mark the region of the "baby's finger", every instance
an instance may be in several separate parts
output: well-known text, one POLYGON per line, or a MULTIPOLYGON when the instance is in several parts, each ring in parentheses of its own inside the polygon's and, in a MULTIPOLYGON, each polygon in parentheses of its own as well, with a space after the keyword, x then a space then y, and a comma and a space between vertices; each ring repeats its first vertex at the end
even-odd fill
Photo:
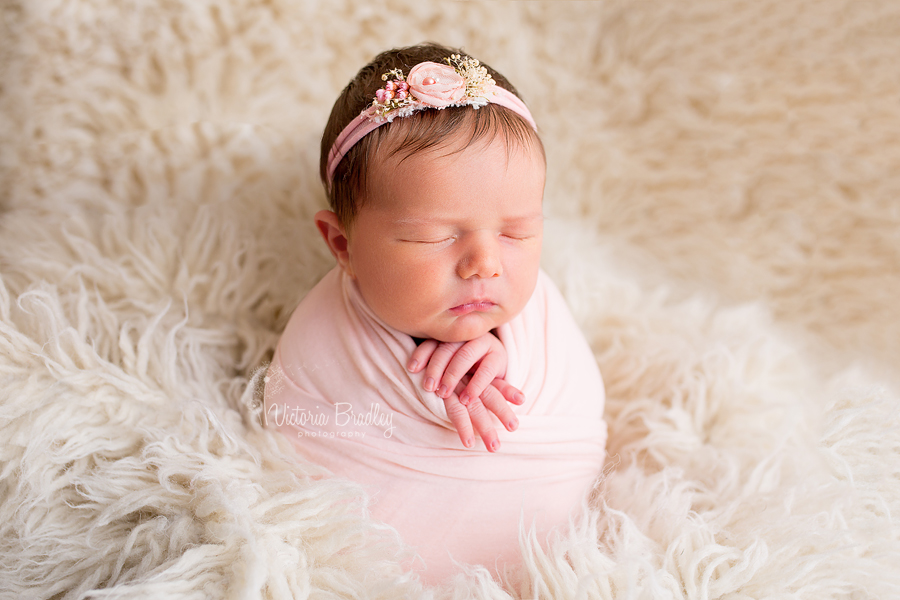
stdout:
POLYGON ((439 347, 439 342, 433 339, 428 339, 418 345, 413 352, 407 365, 407 369, 413 373, 417 373, 425 367, 433 353, 439 347))
POLYGON ((459 348, 464 344, 461 342, 440 342, 432 354, 425 369, 424 390, 435 393, 442 398, 446 399, 450 397, 454 386, 442 386, 441 383, 446 369, 459 348))
MULTIPOLYGON (((447 390, 453 390, 459 382, 471 369, 477 363, 489 355, 490 343, 483 336, 467 342, 458 349, 444 371, 440 384, 447 390)), ((459 398, 463 404, 467 404, 468 399, 459 398)), ((490 383, 496 373, 488 379, 490 383)))
POLYGON ((488 353, 482 359, 475 372, 472 376, 466 388, 460 395, 460 402, 465 405, 473 398, 481 396, 484 391, 499 374, 504 367, 504 358, 495 353, 488 353))
POLYGON ((437 342, 437 347, 428 359, 428 363, 425 368, 425 377, 422 387, 424 387, 426 392, 434 392, 446 400, 450 397, 450 393, 442 395, 438 392, 438 387, 444 374, 444 370, 458 348, 462 346, 462 342, 437 342))
POLYGON ((448 417, 456 430, 463 445, 467 448, 472 448, 474 444, 474 434, 468 411, 465 407, 458 402, 458 398, 455 394, 445 400, 445 406, 448 417))
POLYGON ((489 452, 496 452, 500 447, 500 443, 496 432, 494 429, 490 415, 480 398, 474 398, 467 406, 469 418, 475 430, 480 436, 489 452))
POLYGON ((515 387, 509 384, 506 380, 497 378, 499 379, 494 379, 491 385, 499 391, 504 398, 509 402, 516 405, 522 405, 525 401, 525 397, 523 393, 515 387))
POLYGON ((504 397, 498 389, 492 384, 482 393, 481 400, 486 409, 491 412, 497 417, 507 430, 511 432, 516 430, 519 425, 519 421, 504 397))

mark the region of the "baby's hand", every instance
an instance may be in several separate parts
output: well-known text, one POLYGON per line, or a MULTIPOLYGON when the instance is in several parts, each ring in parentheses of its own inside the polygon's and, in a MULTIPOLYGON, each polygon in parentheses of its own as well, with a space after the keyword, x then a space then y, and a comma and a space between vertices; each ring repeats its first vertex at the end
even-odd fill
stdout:
POLYGON ((425 390, 434 392, 445 400, 448 416, 458 432, 461 440, 466 447, 472 447, 473 426, 482 438, 487 449, 493 452, 499 448, 499 442, 487 411, 494 413, 509 431, 515 430, 519 423, 507 403, 520 404, 524 403, 524 394, 504 380, 507 361, 506 350, 495 336, 489 333, 468 342, 449 343, 427 340, 418 346, 411 357, 408 366, 409 370, 414 373, 425 369, 425 390))

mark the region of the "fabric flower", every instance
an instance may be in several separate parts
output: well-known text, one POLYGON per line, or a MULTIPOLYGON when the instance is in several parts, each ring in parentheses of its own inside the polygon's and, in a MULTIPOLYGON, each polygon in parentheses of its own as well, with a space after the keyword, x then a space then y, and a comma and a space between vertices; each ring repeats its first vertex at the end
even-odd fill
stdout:
POLYGON ((423 62, 413 67, 406 79, 412 95, 420 102, 436 108, 441 108, 458 103, 466 96, 466 80, 456 72, 452 66, 431 62, 423 62))

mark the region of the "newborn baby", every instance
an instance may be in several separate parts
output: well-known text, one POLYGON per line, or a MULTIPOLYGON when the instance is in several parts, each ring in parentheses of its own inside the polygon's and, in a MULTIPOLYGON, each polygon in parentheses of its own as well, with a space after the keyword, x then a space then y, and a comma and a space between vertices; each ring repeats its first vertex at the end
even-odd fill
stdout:
POLYGON ((362 483, 372 496, 372 515, 395 527, 423 560, 417 564, 427 582, 438 583, 454 572, 458 563, 484 565, 498 572, 517 563, 519 527, 535 528, 540 540, 553 528, 565 524, 586 498, 602 468, 605 453, 604 392, 596 362, 556 288, 540 268, 545 160, 531 114, 502 75, 447 47, 424 45, 384 52, 361 70, 337 100, 323 138, 322 174, 333 210, 316 214, 317 227, 338 263, 296 308, 279 343, 266 380, 265 421, 289 437, 301 455, 340 476, 362 483))

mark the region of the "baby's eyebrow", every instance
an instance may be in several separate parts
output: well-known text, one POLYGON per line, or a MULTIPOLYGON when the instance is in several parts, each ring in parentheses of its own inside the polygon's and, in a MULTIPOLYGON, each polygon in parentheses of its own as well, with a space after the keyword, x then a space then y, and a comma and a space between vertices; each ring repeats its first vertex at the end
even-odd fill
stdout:
POLYGON ((438 220, 431 218, 397 218, 392 220, 392 222, 397 225, 425 225, 434 224, 438 223, 438 220))
MULTIPOLYGON (((457 221, 454 219, 442 219, 434 217, 428 217, 424 218, 418 217, 393 218, 393 223, 397 225, 437 225, 452 224, 457 221)), ((526 222, 535 221, 544 221, 544 216, 542 212, 534 213, 510 218, 503 221, 505 225, 514 225, 526 222)))
POLYGON ((517 224, 522 222, 535 221, 544 221, 544 216, 542 212, 534 213, 506 220, 506 223, 511 224, 517 224))

